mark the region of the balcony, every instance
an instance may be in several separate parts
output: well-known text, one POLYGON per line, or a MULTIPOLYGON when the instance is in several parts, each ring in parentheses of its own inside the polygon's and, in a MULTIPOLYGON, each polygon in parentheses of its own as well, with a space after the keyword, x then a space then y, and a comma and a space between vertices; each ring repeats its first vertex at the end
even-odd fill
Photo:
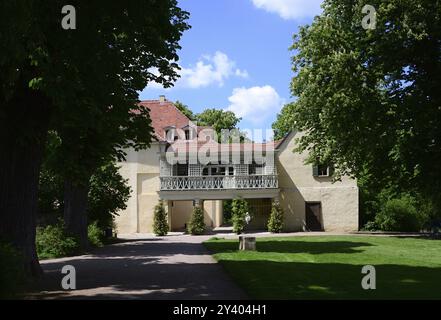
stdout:
POLYGON ((274 189, 278 189, 278 180, 277 175, 258 175, 222 176, 214 176, 164 176, 160 177, 160 191, 179 191, 202 190, 251 190, 274 189))

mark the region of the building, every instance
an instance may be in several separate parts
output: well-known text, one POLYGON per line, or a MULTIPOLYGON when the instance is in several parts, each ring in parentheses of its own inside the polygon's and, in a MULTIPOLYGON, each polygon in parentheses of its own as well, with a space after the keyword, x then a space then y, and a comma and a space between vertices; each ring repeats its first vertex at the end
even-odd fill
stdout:
POLYGON ((153 209, 160 199, 164 200, 168 213, 171 230, 183 230, 190 218, 194 206, 199 205, 203 207, 207 227, 217 227, 223 225, 223 201, 240 197, 249 200, 252 219, 247 229, 265 229, 271 207, 272 201, 279 201, 284 210, 285 231, 353 231, 358 230, 358 190, 356 181, 348 177, 344 177, 338 182, 332 182, 329 168, 305 164, 306 154, 293 153, 297 139, 302 133, 292 132, 280 141, 264 143, 224 143, 218 143, 212 128, 196 126, 169 101, 162 96, 157 100, 144 101, 140 104, 149 109, 155 138, 149 149, 140 151, 128 150, 126 161, 119 164, 122 176, 129 181, 132 191, 132 195, 125 210, 116 218, 117 233, 152 233, 153 209))

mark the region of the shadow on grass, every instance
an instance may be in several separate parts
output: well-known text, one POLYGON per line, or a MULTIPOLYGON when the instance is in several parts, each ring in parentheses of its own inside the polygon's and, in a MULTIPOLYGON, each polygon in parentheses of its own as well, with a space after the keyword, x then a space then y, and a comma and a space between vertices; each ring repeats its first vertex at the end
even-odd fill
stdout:
POLYGON ((258 299, 441 299, 441 267, 434 268, 399 265, 375 265, 376 271, 376 290, 362 290, 361 281, 365 275, 361 273, 362 265, 323 263, 281 262, 259 260, 249 261, 227 260, 219 260, 230 275, 245 291, 251 298, 258 299))
MULTIPOLYGON (((344 241, 310 242, 312 241, 276 241, 278 240, 262 241, 257 240, 256 251, 261 252, 292 253, 326 254, 337 253, 358 253, 363 251, 362 247, 372 246, 372 244, 364 242, 344 241)), ((204 243, 208 249, 216 253, 234 252, 238 250, 238 241, 231 242, 221 241, 220 242, 214 241, 209 241, 204 243)))

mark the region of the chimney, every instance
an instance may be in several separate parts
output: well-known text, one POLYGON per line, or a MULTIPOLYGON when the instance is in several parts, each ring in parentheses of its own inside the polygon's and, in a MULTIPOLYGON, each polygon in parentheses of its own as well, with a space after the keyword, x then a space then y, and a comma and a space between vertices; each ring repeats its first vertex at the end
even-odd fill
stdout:
POLYGON ((160 95, 159 98, 159 102, 162 103, 166 101, 166 99, 165 95, 160 95))

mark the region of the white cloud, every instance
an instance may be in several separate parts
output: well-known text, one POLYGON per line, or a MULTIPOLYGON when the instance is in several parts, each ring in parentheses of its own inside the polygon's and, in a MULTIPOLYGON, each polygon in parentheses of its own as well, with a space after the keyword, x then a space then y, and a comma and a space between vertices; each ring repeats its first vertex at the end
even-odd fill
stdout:
POLYGON ((252 0, 253 3, 257 8, 265 10, 272 13, 276 13, 284 19, 299 19, 310 18, 321 13, 321 9, 320 6, 323 1, 321 0, 252 0))
POLYGON ((236 69, 235 74, 237 76, 243 78, 248 78, 249 76, 248 72, 245 70, 236 69))
POLYGON ((230 103, 226 110, 234 112, 237 116, 256 124, 262 123, 266 118, 279 112, 284 102, 277 92, 272 86, 267 85, 261 87, 257 86, 249 88, 235 88, 232 94, 228 99, 230 103))
MULTIPOLYGON (((180 65, 181 69, 178 72, 180 76, 173 87, 177 88, 181 87, 186 88, 200 88, 212 85, 224 86, 224 81, 233 76, 241 78, 248 78, 249 76, 247 70, 242 70, 236 67, 236 62, 232 60, 223 52, 218 51, 213 55, 204 55, 197 61, 196 65, 187 68, 180 65)), ((150 82, 147 88, 152 89, 161 89, 162 85, 155 82, 150 82)), ((160 74, 156 68, 153 68, 149 71, 156 75, 160 74)))
POLYGON ((191 88, 196 88, 205 87, 216 83, 219 86, 223 86, 225 80, 234 75, 240 77, 245 78, 249 77, 247 71, 236 68, 236 63, 232 60, 223 52, 218 51, 213 55, 205 55, 198 61, 194 67, 188 68, 182 67, 180 72, 181 78, 177 81, 177 86, 181 86, 191 88))

